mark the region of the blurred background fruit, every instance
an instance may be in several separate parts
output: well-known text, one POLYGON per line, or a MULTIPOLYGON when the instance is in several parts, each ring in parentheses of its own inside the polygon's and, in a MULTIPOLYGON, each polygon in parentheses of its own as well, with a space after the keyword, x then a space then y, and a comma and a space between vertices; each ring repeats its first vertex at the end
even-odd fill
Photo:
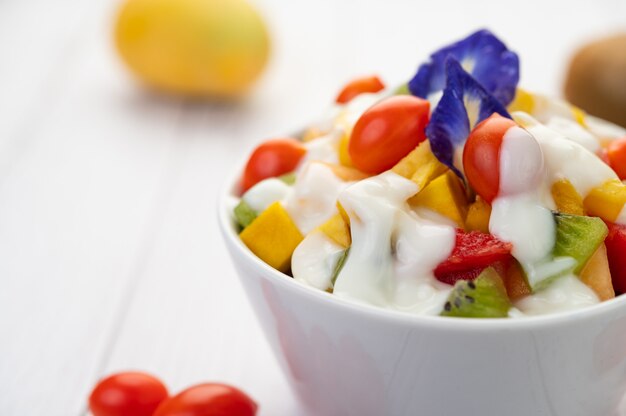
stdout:
POLYGON ((565 95, 568 100, 591 114, 608 120, 626 127, 626 32, 587 44, 577 52, 571 62, 565 82, 565 95))
POLYGON ((126 0, 118 16, 115 28, 115 39, 117 48, 122 58, 135 75, 145 83, 165 92, 190 96, 230 98, 245 94, 264 68, 268 59, 270 42, 266 26, 257 11, 244 0, 126 0))

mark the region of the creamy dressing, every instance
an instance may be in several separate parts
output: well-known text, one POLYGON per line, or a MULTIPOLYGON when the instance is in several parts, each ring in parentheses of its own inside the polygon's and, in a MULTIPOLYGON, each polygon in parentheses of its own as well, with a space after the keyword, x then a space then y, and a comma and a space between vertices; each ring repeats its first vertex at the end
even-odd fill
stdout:
POLYGON ((334 129, 329 133, 306 143, 304 145, 307 150, 302 163, 306 163, 308 161, 316 161, 334 164, 338 164, 339 162, 338 154, 337 150, 343 133, 343 129, 334 129))
POLYGON ((268 208, 273 203, 277 201, 281 201, 287 197, 291 192, 291 187, 281 180, 276 178, 269 178, 259 182, 248 190, 242 197, 243 201, 249 205, 255 212, 261 212, 268 208))
POLYGON ((446 259, 452 251, 455 240, 455 231, 453 227, 435 224, 422 219, 408 210, 406 200, 418 191, 416 183, 389 171, 376 176, 357 182, 340 194, 339 200, 350 217, 351 222, 352 244, 350 252, 335 284, 334 292, 337 296, 389 308, 424 314, 439 314, 451 287, 440 283, 434 278, 433 271, 437 264, 446 259))
POLYGON ((303 235, 307 234, 315 228, 322 224, 337 212, 336 203, 338 195, 348 184, 337 177, 329 167, 321 163, 310 162, 303 165, 297 174, 295 183, 292 187, 292 191, 284 199, 283 204, 292 219, 303 235))
POLYGON ((609 180, 618 178, 613 170, 594 154, 578 143, 564 137, 555 131, 541 124, 526 113, 517 112, 512 115, 516 121, 532 134, 541 146, 547 169, 547 176, 544 182, 551 184, 561 179, 565 178, 569 180, 580 195, 584 197, 594 188, 609 180))
POLYGON ((597 153, 601 148, 600 144, 597 138, 577 122, 560 116, 554 116, 544 125, 566 138, 579 144, 592 153, 597 153))
POLYGON ((489 226, 490 233, 513 245, 512 254, 522 265, 532 287, 552 274, 555 266, 568 266, 573 259, 564 264, 552 262, 551 254, 555 243, 556 228, 552 212, 541 203, 544 190, 542 180, 545 174, 544 158, 540 146, 533 136, 523 129, 516 126, 508 129, 503 138, 500 153, 500 190, 498 195, 492 202, 492 210, 489 226))
POLYGON ((618 139, 626 137, 626 129, 622 127, 617 125, 593 116, 587 114, 585 117, 585 123, 589 131, 601 140, 609 141, 618 139))
POLYGON ((532 295, 527 296, 516 302, 515 307, 525 315, 535 315, 552 313, 570 311, 593 305, 599 303, 600 301, 595 292, 582 282, 575 276, 570 274, 557 279, 544 289, 532 295))
POLYGON ((344 249, 329 238, 319 230, 315 230, 306 236, 293 253, 291 265, 294 279, 314 287, 321 290, 326 290, 332 287, 331 279, 335 268, 339 259, 343 253, 344 249))

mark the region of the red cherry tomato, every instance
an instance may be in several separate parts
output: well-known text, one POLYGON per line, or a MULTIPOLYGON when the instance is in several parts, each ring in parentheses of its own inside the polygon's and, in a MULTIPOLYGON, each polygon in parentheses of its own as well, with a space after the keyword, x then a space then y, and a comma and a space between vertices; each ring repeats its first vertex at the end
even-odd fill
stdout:
POLYGON ((255 416, 257 409, 257 405, 253 400, 240 390, 231 386, 220 384, 205 383, 191 387, 168 399, 162 403, 156 411, 153 416, 255 416))
POLYGON ((162 401, 168 397, 168 391, 161 381, 148 374, 137 372, 125 372, 112 375, 103 379, 96 385, 89 398, 89 406, 93 416, 151 416, 162 401))
POLYGON ((336 98, 336 102, 340 104, 344 104, 350 101, 359 94, 367 92, 371 93, 375 93, 384 89, 384 85, 380 79, 376 76, 368 76, 354 79, 344 86, 344 87, 336 98))
POLYGON ((610 167, 615 171, 621 180, 626 179, 626 137, 621 139, 611 142, 607 149, 607 156, 609 163, 610 167))
POLYGON ((353 129, 349 142, 348 151, 354 165, 361 171, 374 174, 380 173, 391 168, 426 138, 424 130, 429 120, 429 102, 417 97, 406 95, 390 97, 370 107, 359 119, 353 129))
POLYGON ((287 138, 281 138, 266 141, 256 148, 247 162, 242 180, 242 188, 244 193, 251 187, 262 180, 272 177, 276 177, 293 171, 296 167, 306 152, 306 148, 298 140, 287 138))
POLYGON ((495 113, 477 125, 470 134, 465 145, 463 155, 463 161, 464 173, 472 188, 485 200, 490 203, 497 196, 499 189, 500 162, 499 160, 502 141, 503 137, 507 130, 512 127, 516 126, 515 122, 496 113, 495 113))

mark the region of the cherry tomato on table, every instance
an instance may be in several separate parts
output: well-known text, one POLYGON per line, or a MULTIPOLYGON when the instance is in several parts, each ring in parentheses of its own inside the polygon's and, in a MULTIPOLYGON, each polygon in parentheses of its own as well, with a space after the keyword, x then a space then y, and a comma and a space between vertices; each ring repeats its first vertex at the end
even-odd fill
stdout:
POLYGON ((242 190, 244 192, 262 180, 272 177, 276 177, 293 171, 296 167, 306 152, 306 148, 299 141, 289 138, 280 138, 278 139, 268 140, 257 147, 249 158, 245 168, 242 180, 242 190))
POLYGON ((103 379, 96 385, 89 398, 89 406, 93 416, 151 416, 162 401, 168 397, 168 391, 161 381, 148 374, 137 372, 125 372, 112 375, 103 379))
POLYGON ((607 149, 607 156, 609 163, 610 167, 615 171, 621 180, 626 180, 626 137, 621 139, 613 141, 609 145, 607 149))
POLYGON ((391 168, 426 138, 424 130, 429 120, 429 102, 417 97, 406 95, 390 97, 370 107, 359 119, 353 129, 349 142, 348 151, 354 165, 361 171, 374 174, 380 173, 391 168))
POLYGON ((336 98, 336 102, 340 104, 344 104, 352 100, 353 98, 362 93, 375 93, 384 89, 384 85, 380 79, 376 76, 368 76, 354 79, 344 86, 344 87, 336 98))
POLYGON ((161 404, 156 411, 153 416, 255 416, 257 409, 257 404, 242 391, 234 387, 222 384, 207 383, 193 386, 168 399, 161 404))
POLYGON ((495 113, 477 125, 471 132, 465 144, 463 155, 463 166, 465 175, 471 186, 483 199, 490 203, 497 195, 499 191, 500 161, 500 151, 503 138, 507 130, 517 125, 515 122, 498 114, 495 113))

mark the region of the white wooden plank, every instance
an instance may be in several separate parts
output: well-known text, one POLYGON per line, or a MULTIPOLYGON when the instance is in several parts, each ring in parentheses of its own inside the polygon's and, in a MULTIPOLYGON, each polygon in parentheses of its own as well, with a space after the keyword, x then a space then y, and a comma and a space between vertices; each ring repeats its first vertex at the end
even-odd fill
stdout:
POLYGON ((0 278, 3 284, 0 293, 0 330, 3 340, 0 344, 0 415, 77 415, 84 407, 86 396, 115 329, 116 315, 133 283, 137 263, 161 210, 163 190, 167 188, 171 170, 175 163, 170 154, 181 103, 149 96, 133 87, 126 74, 110 69, 116 67, 108 43, 109 24, 107 15, 102 15, 94 27, 83 33, 89 46, 77 62, 69 83, 44 118, 31 121, 38 125, 30 147, 18 163, 0 179, 0 278))

